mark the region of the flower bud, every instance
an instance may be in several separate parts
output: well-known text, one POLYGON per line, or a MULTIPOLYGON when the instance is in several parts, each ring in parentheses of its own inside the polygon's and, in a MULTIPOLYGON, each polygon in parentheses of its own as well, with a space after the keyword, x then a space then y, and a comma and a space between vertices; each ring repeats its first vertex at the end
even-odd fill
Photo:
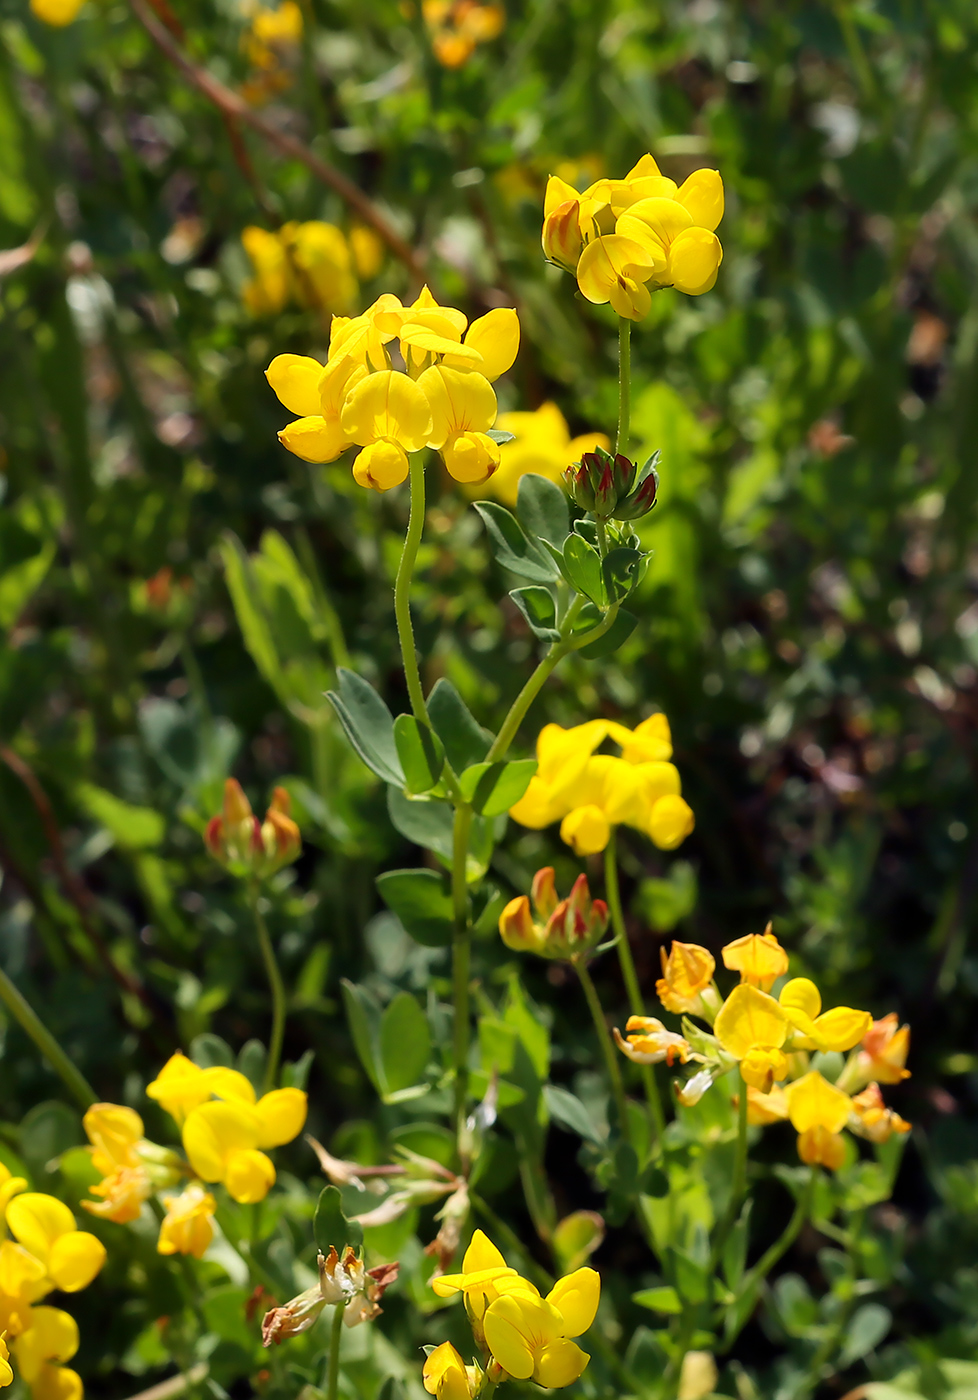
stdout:
POLYGON ((226 780, 222 812, 209 820, 204 833, 204 843, 209 853, 230 872, 243 878, 268 876, 297 858, 301 851, 301 835, 298 827, 290 815, 290 796, 284 788, 276 787, 263 822, 258 821, 243 790, 234 778, 226 780))
POLYGON ((559 901, 556 893, 553 867, 544 867, 536 873, 531 884, 531 896, 534 908, 542 919, 548 919, 557 907, 559 901))
POLYGON ((499 932, 506 946, 516 951, 529 951, 550 959, 573 960, 576 956, 589 952, 600 940, 608 926, 609 912, 604 900, 592 900, 586 876, 580 874, 567 899, 557 902, 553 868, 547 867, 537 872, 532 885, 533 904, 536 918, 531 913, 530 900, 525 896, 517 897, 506 906, 499 920, 499 932))
POLYGON ((603 518, 613 518, 623 521, 634 520, 647 513, 655 503, 658 481, 655 468, 659 455, 657 451, 640 469, 623 454, 613 454, 599 446, 594 451, 583 454, 580 462, 564 469, 563 480, 572 500, 581 508, 603 518))
POLYGON ((567 271, 575 272, 583 245, 579 217, 580 205, 578 199, 568 199, 560 204, 545 217, 542 234, 542 247, 546 259, 567 271))

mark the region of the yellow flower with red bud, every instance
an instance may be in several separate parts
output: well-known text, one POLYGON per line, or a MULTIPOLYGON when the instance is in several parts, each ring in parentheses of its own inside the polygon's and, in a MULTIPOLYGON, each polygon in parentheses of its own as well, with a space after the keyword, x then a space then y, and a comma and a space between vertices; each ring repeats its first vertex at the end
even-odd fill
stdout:
POLYGON ((211 818, 205 830, 204 840, 209 853, 230 872, 241 877, 268 877, 297 858, 301 852, 301 835, 297 825, 290 816, 291 798, 283 787, 275 787, 264 821, 258 821, 240 785, 234 778, 227 778, 225 785, 222 813, 211 818))
POLYGON ((214 1238, 213 1218, 217 1208, 214 1196, 195 1183, 190 1183, 181 1194, 162 1198, 166 1214, 160 1226, 157 1249, 161 1255, 180 1254, 201 1259, 214 1238))
POLYGON ((635 520, 648 513, 655 504, 658 482, 656 467, 660 453, 654 453, 640 469, 627 457, 619 453, 614 454, 599 447, 582 455, 580 461, 567 467, 563 474, 563 480, 569 495, 577 506, 604 519, 612 518, 621 521, 635 520))
POLYGON ((749 934, 735 940, 721 949, 724 966, 731 970, 740 972, 742 983, 750 984, 767 993, 776 979, 788 972, 788 956, 773 933, 769 922, 763 935, 749 934))
POLYGON ((550 959, 573 960, 587 953, 600 941, 607 929, 610 915, 605 901, 591 899, 587 878, 583 874, 578 877, 569 896, 563 900, 557 899, 552 866, 536 872, 531 888, 531 898, 520 896, 509 902, 499 918, 499 931, 504 943, 515 952, 529 951, 550 959))
POLYGON ((698 945, 672 940, 668 958, 664 948, 660 947, 662 978, 656 981, 656 993, 665 1009, 675 1014, 694 1014, 712 1022, 718 1009, 719 999, 713 988, 713 996, 706 995, 711 991, 716 962, 708 950, 698 945))
POLYGON ((886 1143, 894 1134, 903 1135, 910 1131, 911 1125, 894 1110, 889 1108, 885 1104, 878 1084, 874 1082, 852 1097, 852 1110, 848 1122, 850 1131, 876 1144, 886 1143))
POLYGON ((662 1022, 655 1018, 634 1015, 629 1017, 626 1026, 627 1039, 622 1037, 617 1027, 613 1028, 614 1037, 619 1049, 632 1061, 639 1064, 655 1064, 664 1061, 671 1066, 677 1059, 680 1064, 685 1064, 692 1053, 685 1037, 666 1029, 662 1022))

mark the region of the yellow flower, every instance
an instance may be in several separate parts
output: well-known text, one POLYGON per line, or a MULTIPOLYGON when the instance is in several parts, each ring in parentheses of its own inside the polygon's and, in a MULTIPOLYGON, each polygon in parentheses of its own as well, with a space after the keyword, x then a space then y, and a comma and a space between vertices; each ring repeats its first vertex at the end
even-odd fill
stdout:
POLYGON ((207 1072, 177 1050, 163 1067, 156 1079, 146 1086, 146 1095, 158 1102, 180 1127, 192 1110, 210 1100, 212 1093, 207 1072))
POLYGON ((850 1096, 828 1081, 817 1071, 811 1071, 785 1088, 789 1119, 799 1135, 798 1150, 802 1160, 810 1164, 819 1164, 836 1171, 844 1159, 844 1145, 840 1134, 854 1108, 850 1096))
POLYGON ((885 1105, 879 1086, 875 1081, 861 1092, 852 1097, 852 1111, 848 1123, 849 1130, 877 1144, 886 1143, 894 1133, 904 1134, 910 1131, 911 1125, 896 1112, 885 1105))
POLYGON ((303 415, 278 432, 279 440, 285 448, 305 461, 319 464, 333 461, 353 444, 353 439, 341 428, 340 415, 347 396, 354 386, 367 376, 368 369, 351 355, 340 355, 324 366, 310 357, 285 354, 275 357, 266 371, 266 377, 280 401, 291 411, 303 415))
POLYGON ((180 1195, 164 1197, 167 1214, 161 1223, 157 1249, 161 1255, 188 1254, 200 1260, 213 1239, 214 1230, 212 1220, 216 1208, 215 1197, 193 1182, 180 1195))
POLYGON ((459 1292, 463 1294, 470 1317, 482 1318, 490 1302, 500 1295, 497 1286, 502 1279, 518 1280, 517 1270, 507 1266, 501 1253, 480 1228, 476 1229, 463 1257, 461 1273, 436 1276, 431 1281, 431 1286, 437 1297, 448 1298, 459 1292))
POLYGON ((775 1080, 784 1079, 788 1069, 787 1058, 781 1049, 787 1039, 790 1022, 776 999, 745 981, 735 988, 718 1012, 714 1025, 714 1033, 725 1051, 740 1063, 740 1073, 744 1083, 765 1093, 769 1092, 775 1080))
POLYGON ((262 1201, 275 1180, 275 1167, 262 1149, 288 1143, 301 1131, 306 1115, 306 1095, 300 1090, 289 1088, 272 1091, 255 1103, 254 1091, 248 1081, 239 1075, 225 1086, 224 1093, 234 1087, 234 1096, 228 1099, 205 1103, 191 1111, 183 1127, 183 1144, 192 1168, 204 1182, 223 1182, 234 1200, 244 1204, 262 1201))
POLYGON ((450 1342, 444 1342, 429 1353, 423 1368, 423 1383, 426 1391, 441 1400, 472 1400, 477 1391, 477 1381, 474 1368, 466 1366, 458 1352, 450 1342))
POLYGON ((906 1025, 900 1027, 896 1013, 890 1013, 879 1020, 873 1022, 863 1036, 858 1060, 861 1073, 883 1084, 897 1084, 911 1074, 905 1067, 909 1050, 910 1028, 906 1025))
POLYGON ((722 949, 723 962, 728 969, 741 972, 741 983, 753 985, 767 992, 776 979, 788 971, 788 957, 771 930, 770 922, 763 935, 749 934, 735 940, 722 949))
POLYGON ((747 1111, 748 1123, 753 1126, 766 1126, 778 1121, 784 1121, 788 1116, 788 1108, 785 1090, 776 1085, 766 1094, 753 1087, 748 1086, 746 1090, 748 1101, 747 1111))
POLYGON ((659 947, 663 977, 656 982, 656 991, 660 1001, 666 1010, 678 1014, 694 1012, 701 1013, 703 1006, 701 994, 710 986, 715 970, 715 960, 708 950, 696 945, 673 940, 667 959, 664 947, 659 947))
POLYGON ((490 1304, 484 1320, 485 1338, 494 1360, 510 1378, 523 1380, 532 1379, 545 1388, 560 1388, 571 1384, 581 1376, 590 1359, 571 1339, 587 1330, 593 1321, 600 1296, 600 1278, 593 1269, 583 1268, 558 1281, 545 1300, 529 1289, 515 1289, 505 1293, 490 1304))
POLYGON ((77 1373, 62 1364, 72 1358, 78 1350, 79 1336, 77 1322, 66 1312, 46 1305, 31 1309, 29 1326, 14 1342, 14 1353, 22 1376, 30 1388, 33 1400, 81 1400, 83 1388, 81 1379, 77 1373))
POLYGON ((485 432, 495 423, 497 408, 495 393, 487 378, 477 371, 467 372, 440 364, 424 370, 417 382, 429 403, 432 419, 432 430, 427 445, 440 451, 450 475, 465 484, 486 481, 499 464, 500 448, 485 432))
POLYGON ((667 1030, 661 1021, 655 1018, 640 1016, 630 1016, 626 1024, 627 1039, 623 1038, 617 1028, 613 1028, 614 1037, 619 1049, 633 1062, 641 1064, 656 1064, 665 1060, 670 1067, 677 1058, 684 1065, 690 1055, 690 1048, 687 1042, 681 1035, 667 1030))
POLYGON ((841 1006, 821 1014, 821 997, 816 985, 807 978, 795 978, 784 984, 778 1000, 798 1034, 793 1037, 793 1048, 842 1052, 850 1049, 862 1039, 873 1023, 870 1013, 841 1006))
POLYGON ((293 278, 296 297, 300 304, 317 309, 331 311, 348 307, 356 294, 357 282, 353 273, 351 252, 343 232, 334 225, 320 221, 293 222, 284 225, 280 233, 293 278))
POLYGON ((52 1196, 40 1193, 25 1193, 13 1199, 7 1209, 6 1222, 15 1239, 43 1265, 47 1277, 54 1286, 66 1292, 75 1292, 85 1288, 99 1272, 106 1259, 106 1249, 94 1235, 77 1229, 75 1219, 66 1205, 52 1196))
POLYGON ((145 1136, 143 1122, 138 1113, 127 1107, 109 1103, 96 1103, 88 1109, 83 1118, 83 1126, 90 1142, 93 1165, 105 1176, 122 1167, 135 1167, 141 1163, 137 1148, 145 1136))
POLYGON ((13 1176, 9 1169, 2 1163, 0 1163, 0 1220, 4 1217, 8 1205, 14 1196, 25 1190, 28 1184, 25 1178, 13 1176))
POLYGON ((375 277, 382 267, 385 254, 385 246, 379 236, 373 229, 363 225, 355 225, 350 229, 349 243, 357 273, 362 280, 368 281, 375 277))
POLYGON ((643 248, 654 263, 653 281, 660 287, 673 286, 689 295, 698 295, 710 290, 715 283, 722 257, 722 248, 713 230, 723 214, 722 184, 716 171, 702 170, 692 175, 674 197, 653 196, 633 202, 617 220, 616 231, 643 248))
POLYGON ((370 375, 359 381, 347 395, 340 417, 343 432, 364 449, 355 460, 353 471, 358 484, 384 492, 401 483, 408 474, 408 452, 418 452, 426 443, 432 431, 432 414, 426 397, 419 385, 403 374, 387 370, 370 375))
POLYGON ((648 247, 618 232, 597 237, 585 246, 577 266, 577 280, 581 292, 587 300, 595 304, 610 304, 619 316, 632 320, 644 319, 651 307, 651 297, 646 284, 658 271, 665 272, 667 259, 661 253, 657 259, 650 239, 648 247))
POLYGON ((254 271, 254 277, 243 286, 242 295, 246 307, 254 315, 275 315, 283 309, 290 297, 291 279, 289 261, 285 248, 279 235, 257 226, 248 226, 242 231, 241 240, 254 271))
POLYGON ((816 1125, 799 1135, 797 1142, 797 1149, 801 1160, 810 1165, 820 1165, 830 1170, 837 1170, 843 1165, 845 1158, 845 1150, 844 1139, 840 1133, 833 1133, 821 1125, 816 1125))
POLYGON ((670 726, 665 714, 658 712, 651 715, 632 731, 620 725, 614 724, 610 726, 610 733, 622 747, 621 757, 626 763, 637 764, 668 761, 672 758, 673 750, 670 726))
POLYGON ((0 1330, 12 1337, 19 1335, 29 1323, 31 1305, 51 1291, 55 1284, 46 1277, 45 1266, 22 1246, 6 1238, 0 1244, 0 1330))
POLYGON ((492 495, 508 506, 516 506, 520 478, 527 473, 540 475, 558 484, 564 468, 598 446, 609 447, 610 441, 604 434, 593 432, 571 439, 566 421, 556 404, 548 401, 532 412, 519 411, 502 414, 495 424, 500 430, 514 434, 514 440, 500 445, 500 461, 497 469, 481 489, 472 493, 476 496, 492 495))
POLYGON ((0 1333, 0 1388, 11 1384, 13 1379, 13 1371, 9 1363, 9 1350, 7 1345, 5 1333, 0 1333))
POLYGON ((72 23, 84 4, 84 0, 30 0, 30 10, 38 18, 49 25, 56 27, 63 27, 72 23))

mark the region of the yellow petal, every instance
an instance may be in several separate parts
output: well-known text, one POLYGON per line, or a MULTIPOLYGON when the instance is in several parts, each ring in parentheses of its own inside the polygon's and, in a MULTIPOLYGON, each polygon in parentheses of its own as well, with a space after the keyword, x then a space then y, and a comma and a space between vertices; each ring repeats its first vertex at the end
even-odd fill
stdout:
POLYGON ((809 978, 794 978, 786 982, 780 992, 778 1000, 790 1017, 793 1010, 797 1010, 810 1020, 818 1016, 821 1009, 821 997, 817 987, 809 978))
POLYGON ((561 817, 566 810, 565 804, 556 799, 552 787, 535 775, 522 798, 510 809, 509 814, 514 820, 531 829, 542 829, 561 817))
POLYGON ((234 1151, 229 1154, 224 1181, 229 1193, 239 1204, 254 1204, 264 1199, 275 1180, 275 1167, 265 1153, 252 1149, 234 1151))
POLYGON ((561 839, 570 846, 578 856, 595 854, 604 850, 610 838, 611 827, 608 818, 599 807, 591 805, 578 808, 570 812, 561 823, 560 831, 561 839))
POLYGON ((662 797, 654 803, 648 821, 648 834, 655 845, 661 849, 672 850, 679 846, 694 829, 695 821, 694 813, 688 803, 679 795, 668 795, 662 797))
POLYGON ((679 772, 673 763, 666 761, 651 761, 631 764, 638 779, 644 802, 651 806, 663 797, 679 796, 681 792, 681 782, 679 772))
POLYGON ((470 1273, 492 1268, 507 1267, 501 1252, 481 1229, 477 1227, 463 1257, 463 1272, 470 1273))
POLYGON ((204 1071, 186 1056, 178 1051, 171 1056, 158 1075, 146 1088, 147 1096, 157 1101, 180 1124, 191 1110, 209 1099, 210 1095, 204 1071))
POLYGON ((749 934, 735 940, 722 949, 723 963, 728 969, 741 972, 742 981, 755 983, 767 990, 776 979, 788 971, 788 956, 771 932, 761 935, 749 934))
POLYGON ((423 372, 417 382, 418 389, 422 391, 430 408, 431 424, 427 445, 439 450, 450 438, 467 431, 483 433, 495 423, 497 408, 495 392, 483 374, 437 365, 423 372))
POLYGON ((362 447, 383 439, 390 439, 409 452, 420 450, 427 442, 432 430, 431 411, 425 394, 418 385, 404 374, 394 371, 383 371, 370 375, 355 385, 348 396, 341 414, 343 432, 362 447))
POLYGON ((63 1310, 43 1305, 31 1309, 30 1319, 31 1325, 14 1343, 15 1355, 25 1379, 30 1383, 46 1361, 66 1361, 72 1358, 78 1349, 80 1339, 78 1326, 74 1318, 63 1310))
POLYGON ((311 463, 320 464, 336 460, 351 444, 352 439, 345 435, 337 422, 327 422, 322 416, 311 416, 294 420, 278 433, 279 440, 286 449, 303 460, 311 463))
MULTIPOLYGON (((606 304, 621 287, 622 280, 627 277, 632 282, 644 281, 654 273, 657 258, 645 247, 633 239, 616 234, 609 234, 595 239, 584 248, 577 269, 578 284, 584 297, 595 304, 606 304)), ((659 264, 665 267, 665 255, 659 252, 659 264)))
POLYGON ((16 1239, 38 1259, 47 1264, 51 1248, 59 1237, 76 1229, 75 1219, 66 1205, 52 1196, 40 1193, 25 1193, 12 1200, 7 1211, 7 1225, 16 1239))
POLYGON ((621 737, 614 735, 622 748, 622 757, 626 762, 639 763, 668 761, 672 756, 671 732, 668 719, 665 714, 659 712, 650 716, 636 727, 634 731, 629 731, 622 726, 616 726, 621 732, 621 737))
POLYGON ((48 1262, 48 1274, 57 1286, 65 1292, 76 1292, 88 1286, 102 1268, 106 1258, 106 1250, 101 1241, 88 1232, 73 1230, 57 1238, 52 1245, 48 1262))
POLYGON ((812 1028, 808 1033, 821 1050, 845 1052, 858 1044, 872 1024, 872 1018, 870 1013, 847 1007, 836 1007, 816 1018, 812 1028))
POLYGON ((678 190, 675 197, 689 212, 695 226, 714 232, 722 218, 724 211, 724 194, 722 180, 717 170, 704 168, 692 173, 678 190))
POLYGON ((742 983, 734 989, 719 1011, 714 1027, 714 1032, 724 1049, 736 1059, 741 1059, 755 1046, 778 1048, 783 1045, 788 1033, 788 1018, 776 999, 747 983, 742 983))
POLYGON ((204 1070, 205 1080, 212 1094, 224 1100, 252 1105, 256 1103, 256 1094, 253 1086, 246 1076, 231 1068, 223 1066, 215 1066, 204 1070))
POLYGON ((224 1179, 227 1160, 232 1152, 256 1147, 259 1133, 259 1121, 255 1110, 242 1104, 219 1101, 213 1101, 196 1108, 187 1118, 183 1131, 183 1145, 194 1171, 205 1181, 214 1182, 224 1179))
POLYGON ((674 241, 669 250, 668 267, 670 281, 676 289, 689 295, 699 295, 711 290, 715 283, 722 258, 722 248, 715 234, 706 230, 694 227, 680 234, 674 241))
POLYGON ((571 200, 576 201, 579 197, 578 191, 572 186, 557 176, 550 175, 548 179, 545 194, 544 213, 545 217, 550 214, 559 206, 571 200))
POLYGON ((533 1375, 534 1365, 533 1349, 523 1330, 525 1324, 523 1307, 515 1294, 505 1294, 494 1301, 486 1312, 483 1325, 487 1344, 493 1357, 508 1375, 516 1379, 528 1379, 533 1375))
POLYGON ((675 238, 693 225, 692 216, 685 206, 670 198, 652 197, 633 204, 617 223, 616 231, 627 237, 644 240, 639 224, 644 225, 667 250, 675 238))
POLYGON ((449 474, 457 481, 468 484, 478 484, 489 479, 498 466, 500 454, 499 445, 490 437, 483 433, 465 431, 448 440, 442 450, 442 456, 449 474))
POLYGON ((583 1267, 560 1279, 547 1296, 547 1301, 563 1316, 565 1336, 578 1337, 589 1328, 594 1321, 600 1297, 600 1276, 593 1268, 583 1267))
POLYGON ((471 1400, 465 1366, 461 1356, 450 1342, 445 1342, 430 1352, 424 1364, 422 1376, 424 1387, 428 1393, 438 1396, 440 1400, 471 1400))
POLYGON ((263 1148, 279 1146, 295 1140, 306 1122, 308 1097, 306 1093, 294 1087, 288 1087, 268 1092, 258 1101, 257 1110, 261 1125, 258 1146, 263 1148))
POLYGON ((363 487, 383 492, 400 485, 408 476, 409 464, 405 450, 397 443, 387 439, 366 445, 353 462, 353 475, 356 482, 363 487))
POLYGON ((590 1357, 568 1338, 557 1338, 542 1347, 537 1353, 533 1379, 541 1386, 547 1388, 561 1388, 570 1385, 579 1378, 588 1365, 590 1357))
POLYGON ((74 21, 82 7, 84 0, 31 0, 30 7, 31 11, 36 17, 52 27, 65 27, 74 21))
POLYGON ((660 171, 657 163, 651 153, 644 153, 624 178, 629 182, 642 178, 660 176, 660 171))
POLYGON ((820 1165, 836 1172, 845 1162, 845 1143, 841 1133, 833 1133, 819 1124, 799 1134, 797 1142, 798 1153, 802 1161, 810 1165, 820 1165))
POLYGON ((802 1133, 814 1127, 821 1127, 830 1133, 839 1133, 845 1125, 852 1110, 852 1102, 849 1096, 828 1081, 816 1070, 787 1085, 785 1089, 789 1119, 797 1132, 802 1133))
POLYGON ((302 417, 316 415, 321 412, 319 384, 324 372, 322 364, 313 358, 291 354, 282 354, 275 357, 265 371, 266 378, 281 403, 290 411, 302 417))
POLYGON ((52 1288, 46 1277, 46 1265, 22 1246, 8 1239, 0 1243, 0 1291, 9 1299, 20 1299, 26 1306, 44 1296, 52 1288))
POLYGON ((516 359, 520 342, 520 327, 517 311, 507 308, 496 308, 472 323, 465 336, 465 346, 477 350, 482 358, 481 372, 488 380, 493 381, 510 369, 516 359))
POLYGON ((749 1049, 740 1062, 740 1072, 743 1082, 764 1094, 768 1094, 774 1086, 775 1081, 784 1079, 788 1072, 788 1059, 780 1049, 756 1046, 749 1049))

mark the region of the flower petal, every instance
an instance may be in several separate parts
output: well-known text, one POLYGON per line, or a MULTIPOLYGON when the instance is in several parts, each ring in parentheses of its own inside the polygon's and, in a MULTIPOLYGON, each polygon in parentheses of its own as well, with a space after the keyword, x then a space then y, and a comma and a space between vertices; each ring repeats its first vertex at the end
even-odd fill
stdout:
POLYGON ((321 413, 319 386, 324 370, 322 364, 310 357, 288 354, 282 354, 275 357, 265 371, 266 378, 281 403, 292 412, 300 416, 315 415, 321 413))
POLYGON ((272 1091, 262 1096, 256 1107, 260 1122, 258 1146, 263 1148, 274 1147, 293 1141, 301 1131, 306 1121, 308 1101, 307 1093, 293 1087, 288 1087, 272 1091))
POLYGON ((722 258, 722 248, 715 234, 701 228, 693 227, 678 235, 670 247, 668 264, 670 280, 676 289, 689 295, 699 295, 711 290, 715 283, 722 258))
POLYGON ((59 1237, 52 1245, 48 1265, 48 1274, 57 1286, 65 1292, 76 1292, 88 1286, 100 1271, 106 1259, 106 1248, 99 1239, 89 1232, 73 1230, 59 1237))
POLYGON ((724 211, 724 191, 721 177, 717 171, 709 168, 703 168, 691 174, 676 193, 675 199, 687 209, 695 225, 706 230, 714 231, 722 219, 724 211))
POLYGON ((343 432, 362 447, 383 439, 390 439, 409 452, 420 450, 427 442, 432 430, 431 411, 426 397, 419 385, 402 373, 394 371, 380 371, 365 378, 355 385, 347 398, 341 413, 341 423, 343 432))
POLYGON ((547 1301, 559 1311, 564 1320, 565 1334, 569 1337, 579 1336, 590 1327, 594 1320, 600 1298, 600 1275, 592 1268, 582 1267, 559 1280, 547 1296, 547 1301))
POLYGON ((518 316, 515 310, 508 308, 496 308, 472 323, 466 333, 464 343, 466 347, 478 351, 482 358, 481 373, 492 382, 509 369, 516 360, 520 342, 520 328, 518 316))

